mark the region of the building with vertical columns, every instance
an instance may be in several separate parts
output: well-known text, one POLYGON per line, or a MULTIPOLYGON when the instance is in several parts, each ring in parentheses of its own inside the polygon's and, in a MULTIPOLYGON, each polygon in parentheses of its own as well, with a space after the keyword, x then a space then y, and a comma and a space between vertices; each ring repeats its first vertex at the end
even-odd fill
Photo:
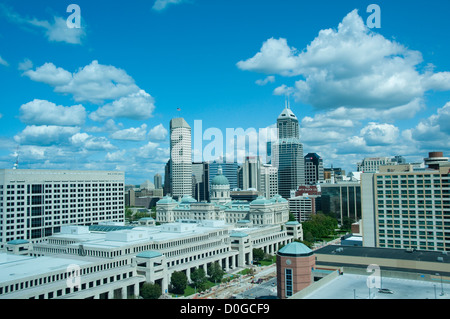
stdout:
POLYGON ((261 191, 262 187, 261 186, 261 174, 260 170, 261 166, 261 161, 259 156, 246 156, 242 165, 242 185, 243 185, 242 189, 245 190, 252 188, 258 190, 256 191, 261 191))
MULTIPOLYGON (((71 226, 62 227, 61 231, 27 248, 27 254, 9 252, 0 254, 0 299, 35 299, 86 299, 98 299, 126 298, 138 295, 140 286, 145 282, 160 284, 163 293, 167 293, 172 273, 176 271, 183 271, 189 280, 191 272, 200 266, 206 270, 208 266, 216 262, 227 272, 239 267, 250 267, 253 259, 252 248, 262 248, 266 253, 273 254, 281 247, 290 243, 295 239, 292 226, 283 228, 279 225, 262 227, 249 224, 239 228, 219 220, 200 220, 181 219, 176 222, 155 226, 115 226, 111 225, 71 226)), ((28 243, 14 243, 10 245, 27 245, 28 243)))

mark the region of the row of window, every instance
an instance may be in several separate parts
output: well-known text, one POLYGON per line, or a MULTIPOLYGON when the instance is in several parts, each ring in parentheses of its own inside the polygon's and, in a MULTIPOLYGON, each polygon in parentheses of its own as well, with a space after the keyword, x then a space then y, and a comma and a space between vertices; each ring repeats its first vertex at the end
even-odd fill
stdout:
MULTIPOLYGON (((133 277, 133 271, 128 271, 101 279, 94 280, 87 283, 80 282, 79 285, 76 281, 73 286, 67 285, 67 281, 74 277, 72 272, 68 271, 60 274, 51 275, 10 285, 0 287, 0 295, 22 290, 59 281, 64 281, 65 289, 57 289, 56 291, 47 293, 47 298, 50 299, 82 290, 87 289, 117 281, 133 277)), ((126 261, 120 261, 95 267, 89 267, 90 269, 95 268, 99 268, 99 271, 115 268, 126 264, 126 261)), ((91 273, 81 268, 82 273, 77 274, 80 276, 91 273)), ((44 294, 41 294, 36 297, 44 300, 44 294)), ((34 300, 34 297, 29 298, 34 300)))

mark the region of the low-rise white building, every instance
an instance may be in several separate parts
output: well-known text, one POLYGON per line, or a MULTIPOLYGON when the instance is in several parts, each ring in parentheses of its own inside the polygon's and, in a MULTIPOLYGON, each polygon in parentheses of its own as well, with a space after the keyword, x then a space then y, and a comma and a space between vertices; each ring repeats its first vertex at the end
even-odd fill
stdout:
POLYGON ((61 231, 30 247, 25 242, 8 244, 9 252, 0 254, 0 299, 55 298, 99 298, 103 299, 118 298, 127 298, 139 295, 139 286, 144 282, 158 283, 165 294, 168 290, 172 273, 176 271, 183 271, 190 281, 190 273, 201 266, 206 272, 209 265, 217 262, 226 272, 241 267, 250 267, 253 260, 253 248, 259 248, 270 254, 275 254, 278 248, 291 242, 301 236, 301 224, 291 225, 252 226, 250 222, 240 227, 227 224, 222 220, 181 220, 157 226, 136 226, 99 225, 85 226, 63 226, 61 231), (22 245, 27 248, 13 250, 14 245, 22 245), (13 252, 26 251, 27 255, 18 255, 13 252))

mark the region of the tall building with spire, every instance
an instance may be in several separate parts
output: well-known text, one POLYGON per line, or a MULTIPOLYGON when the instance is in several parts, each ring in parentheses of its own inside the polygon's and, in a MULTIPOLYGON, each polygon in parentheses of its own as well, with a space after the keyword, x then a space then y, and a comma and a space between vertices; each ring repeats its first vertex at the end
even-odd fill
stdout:
POLYGON ((291 190, 296 190, 299 185, 305 184, 304 160, 303 153, 303 145, 300 141, 299 136, 299 124, 297 118, 290 108, 289 104, 287 101, 285 107, 277 119, 278 140, 274 142, 272 150, 272 162, 274 166, 278 168, 278 191, 280 195, 286 199, 290 197, 291 190))
POLYGON ((191 137, 191 128, 183 118, 175 118, 170 121, 170 155, 171 193, 172 197, 177 198, 185 196, 192 196, 192 160, 191 137))

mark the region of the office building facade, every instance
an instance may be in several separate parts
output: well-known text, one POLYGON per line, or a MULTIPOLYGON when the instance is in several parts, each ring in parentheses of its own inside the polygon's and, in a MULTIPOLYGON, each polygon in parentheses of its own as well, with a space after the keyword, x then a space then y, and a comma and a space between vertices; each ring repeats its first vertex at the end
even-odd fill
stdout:
POLYGON ((299 222, 303 222, 311 219, 312 215, 316 214, 316 201, 319 196, 317 195, 313 195, 303 194, 303 195, 292 197, 288 199, 289 205, 289 209, 290 213, 294 215, 295 219, 299 222))
POLYGON ((396 162, 391 160, 391 158, 387 157, 372 157, 368 158, 365 158, 360 162, 357 163, 357 171, 364 172, 376 172, 378 171, 380 166, 385 165, 395 165, 398 163, 396 162))
POLYGON ((303 145, 299 139, 299 128, 298 119, 287 105, 277 119, 278 138, 273 144, 272 154, 275 158, 273 160, 278 170, 278 193, 284 198, 289 198, 292 190, 296 190, 299 185, 305 184, 305 176, 303 150, 303 145))
POLYGON ((155 189, 161 189, 162 187, 162 176, 158 173, 154 175, 154 185, 155 189))
POLYGON ((261 173, 260 172, 261 178, 261 193, 267 198, 271 198, 278 194, 278 169, 275 167, 271 165, 265 164, 263 164, 260 169, 261 173))
POLYGON ((305 183, 311 185, 313 185, 324 181, 324 173, 323 160, 318 154, 314 153, 309 153, 304 157, 305 163, 305 183))
POLYGON ((260 170, 261 166, 261 161, 259 156, 246 156, 242 165, 242 190, 254 189, 261 192, 261 174, 260 170))
POLYGON ((313 278, 312 271, 315 267, 315 256, 313 251, 303 244, 298 242, 292 242, 279 250, 277 253, 277 295, 278 299, 285 299, 290 297, 313 283, 313 278))
POLYGON ((171 195, 176 198, 179 198, 185 195, 192 195, 192 159, 191 136, 191 128, 183 118, 175 118, 170 121, 170 153, 171 195))
POLYGON ((1 245, 13 240, 21 240, 38 241, 59 231, 61 226, 71 224, 86 225, 97 224, 101 222, 124 222, 124 172, 114 171, 83 171, 59 170, 9 169, 1 169, 0 174, 0 209, 2 217, 0 221, 1 245))
POLYGON ((380 167, 380 172, 362 174, 361 184, 363 196, 363 245, 370 247, 401 248, 408 249, 450 251, 450 165, 447 160, 432 168, 424 170, 414 170, 411 164, 380 167))
POLYGON ((210 197, 209 182, 209 164, 206 162, 193 162, 192 164, 193 182, 192 186, 193 192, 193 197, 198 201, 209 201, 210 197))
POLYGON ((362 216, 361 199, 361 187, 360 182, 349 182, 326 183, 320 184, 320 190, 321 194, 320 201, 320 205, 321 209, 324 214, 333 214, 341 224, 346 217, 354 221, 360 220, 362 216))

